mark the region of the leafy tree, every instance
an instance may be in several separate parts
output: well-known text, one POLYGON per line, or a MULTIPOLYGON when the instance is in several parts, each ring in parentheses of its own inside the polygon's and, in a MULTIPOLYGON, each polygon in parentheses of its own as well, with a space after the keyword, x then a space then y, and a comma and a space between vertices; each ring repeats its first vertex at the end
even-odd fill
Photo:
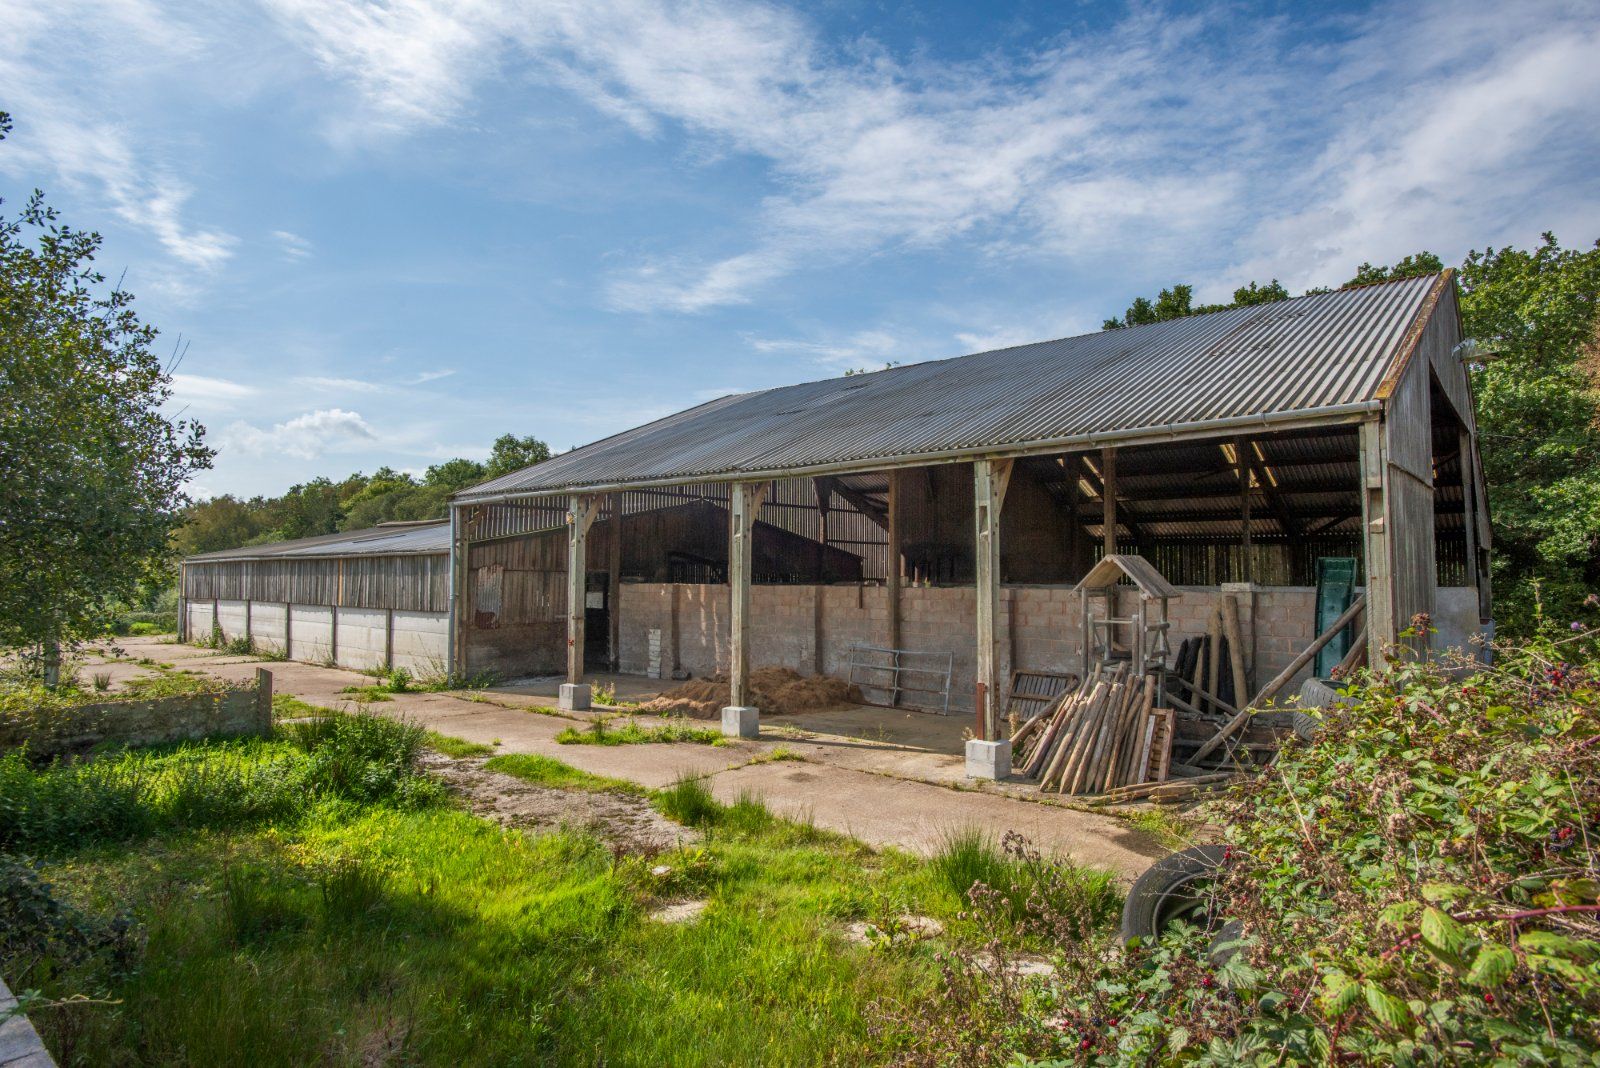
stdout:
POLYGON ((1600 588, 1600 370, 1597 311, 1600 302, 1600 243, 1585 250, 1565 249, 1548 233, 1535 250, 1488 249, 1468 255, 1461 272, 1463 327, 1490 352, 1473 375, 1480 441, 1493 524, 1497 617, 1510 632, 1526 632, 1535 625, 1541 598, 1544 615, 1562 622, 1576 618, 1587 595, 1600 588))
POLYGON ((1167 321, 1199 314, 1239 307, 1259 305, 1288 299, 1287 290, 1274 278, 1270 283, 1262 285, 1253 281, 1234 290, 1232 303, 1195 306, 1192 301, 1193 286, 1181 283, 1160 291, 1155 301, 1142 297, 1136 298, 1121 318, 1105 319, 1103 329, 1115 329, 1167 321))
POLYGON ((177 555, 184 556, 233 548, 250 543, 266 532, 268 520, 261 497, 248 502, 230 494, 190 505, 186 512, 183 524, 173 533, 173 544, 177 555))
POLYGON ((428 467, 423 481, 425 485, 439 488, 451 493, 464 489, 483 481, 488 477, 486 465, 468 459, 456 458, 428 467))
POLYGON ((495 439, 485 472, 487 478, 496 478, 548 460, 551 454, 547 444, 531 436, 520 437, 509 433, 495 439))
POLYGON ((1346 288, 1437 273, 1445 269, 1442 260, 1434 253, 1424 251, 1407 256, 1391 267, 1377 267, 1364 261, 1352 279, 1345 283, 1341 288, 1346 288))
MULTIPOLYGON (((141 581, 167 556, 170 534, 187 499, 181 488, 194 472, 209 467, 213 456, 197 423, 166 418, 161 407, 171 394, 169 370, 151 350, 158 331, 138 320, 131 293, 104 286, 104 275, 93 267, 101 236, 66 226, 36 190, 16 216, 0 216, 0 429, 0 645, 34 648, 48 682, 55 682, 60 643, 98 630, 115 602, 133 597, 141 581)), ((0 140, 10 129, 10 117, 0 113, 0 140)))

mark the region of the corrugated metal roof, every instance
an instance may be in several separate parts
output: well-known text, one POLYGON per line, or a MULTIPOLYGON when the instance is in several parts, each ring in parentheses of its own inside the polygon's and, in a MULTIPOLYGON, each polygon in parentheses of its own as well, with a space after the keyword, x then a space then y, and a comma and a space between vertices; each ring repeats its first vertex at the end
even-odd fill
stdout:
POLYGON ((450 527, 447 521, 425 525, 380 527, 273 543, 248 546, 189 557, 186 562, 194 563, 233 560, 382 555, 428 555, 448 553, 450 548, 450 527))
POLYGON ((457 494, 457 500, 468 501, 504 495, 803 471, 902 458, 937 457, 1180 428, 1232 418, 1277 417, 1372 402, 1440 274, 902 367, 725 397, 594 443, 457 494))

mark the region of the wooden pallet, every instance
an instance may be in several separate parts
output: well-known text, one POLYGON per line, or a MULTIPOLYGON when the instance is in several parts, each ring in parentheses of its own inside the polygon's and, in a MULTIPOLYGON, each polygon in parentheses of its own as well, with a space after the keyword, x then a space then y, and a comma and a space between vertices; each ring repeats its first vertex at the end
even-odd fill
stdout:
POLYGON ((1025 721, 1051 704, 1063 693, 1077 686, 1078 676, 1073 673, 1054 673, 1027 671, 1013 671, 1006 697, 1006 714, 1025 721))

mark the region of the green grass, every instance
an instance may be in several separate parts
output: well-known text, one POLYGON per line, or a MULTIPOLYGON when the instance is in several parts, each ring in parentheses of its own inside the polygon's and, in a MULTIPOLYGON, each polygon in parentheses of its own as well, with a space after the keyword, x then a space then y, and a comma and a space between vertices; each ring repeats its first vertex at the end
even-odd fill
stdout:
POLYGON ((1195 844, 1194 829, 1191 823, 1175 813, 1159 809, 1149 809, 1119 813, 1132 827, 1154 838, 1169 850, 1178 851, 1195 844))
POLYGON ((428 746, 453 758, 461 758, 492 755, 495 751, 495 746, 487 744, 471 742, 467 740, 433 731, 427 731, 425 738, 428 746))
MULTIPOLYGON (((0 812, 0 827, 31 827, 30 850, 46 859, 42 877, 70 910, 109 932, 128 930, 85 957, 9 954, 0 930, 0 971, 17 986, 56 1000, 87 991, 97 999, 34 1013, 34 1021, 62 1064, 385 1063, 420 1064, 858 1064, 892 1059, 920 1037, 877 1002, 936 1007, 945 992, 935 943, 867 948, 846 940, 844 926, 860 919, 885 927, 903 912, 939 918, 952 939, 976 939, 964 902, 934 864, 776 817, 754 795, 719 804, 701 780, 683 780, 652 797, 663 812, 702 828, 700 843, 648 856, 624 854, 577 830, 531 835, 499 828, 405 782, 418 778, 405 770, 427 733, 380 717, 343 714, 285 731, 286 741, 215 743, 41 770, 6 757, 0 799, 32 798, 22 809, 0 812), (129 786, 129 762, 141 760, 144 777, 120 804, 163 813, 135 837, 46 823, 41 812, 96 813, 109 795, 93 785, 129 786), (696 923, 667 925, 647 918, 660 904, 689 898, 709 903, 696 923), (285 807, 240 808, 250 796, 278 799, 285 807), (387 790, 363 791, 395 769, 387 790)), ((544 757, 507 754, 486 762, 494 770, 563 789, 642 791, 544 757)))
POLYGON ((1020 923, 1033 911, 1035 898, 1045 903, 1051 911, 1063 916, 1082 913, 1109 925, 1120 911, 1121 897, 1112 875, 1108 872, 1049 862, 1030 850, 999 847, 990 833, 978 827, 948 832, 929 864, 933 875, 954 897, 967 902, 975 883, 999 892, 1012 919, 1020 923))
POLYGON ((534 754, 502 754, 487 761, 484 766, 488 770, 512 776, 534 784, 564 789, 578 789, 598 792, 607 791, 638 794, 644 791, 638 784, 625 780, 595 775, 550 757, 534 754))
POLYGON ((288 693, 279 692, 273 694, 272 704, 274 719, 292 719, 316 717, 330 714, 333 710, 326 707, 308 703, 288 693))
POLYGON ((347 686, 340 689, 338 693, 350 695, 359 701, 369 703, 387 702, 393 700, 391 690, 387 687, 380 684, 363 686, 347 686))
POLYGON ((726 739, 719 730, 679 723, 671 723, 658 726, 644 726, 631 718, 621 727, 612 727, 603 720, 596 719, 585 729, 570 727, 563 730, 556 736, 556 743, 566 745, 577 744, 611 746, 634 744, 689 742, 717 746, 726 745, 726 739))

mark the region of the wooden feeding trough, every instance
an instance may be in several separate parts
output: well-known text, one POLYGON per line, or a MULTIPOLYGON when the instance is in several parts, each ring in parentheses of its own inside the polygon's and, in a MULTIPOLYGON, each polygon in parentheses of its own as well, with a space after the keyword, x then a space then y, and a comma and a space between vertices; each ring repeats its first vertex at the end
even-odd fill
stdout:
POLYGON ((1083 673, 1086 677, 1093 665, 1109 666, 1127 660, 1133 675, 1156 675, 1157 701, 1161 701, 1170 648, 1168 611, 1169 601, 1182 595, 1141 555, 1114 554, 1103 557, 1074 589, 1082 595, 1082 629, 1083 673), (1137 605, 1132 615, 1117 617, 1117 590, 1124 581, 1131 582, 1137 593, 1137 605))

